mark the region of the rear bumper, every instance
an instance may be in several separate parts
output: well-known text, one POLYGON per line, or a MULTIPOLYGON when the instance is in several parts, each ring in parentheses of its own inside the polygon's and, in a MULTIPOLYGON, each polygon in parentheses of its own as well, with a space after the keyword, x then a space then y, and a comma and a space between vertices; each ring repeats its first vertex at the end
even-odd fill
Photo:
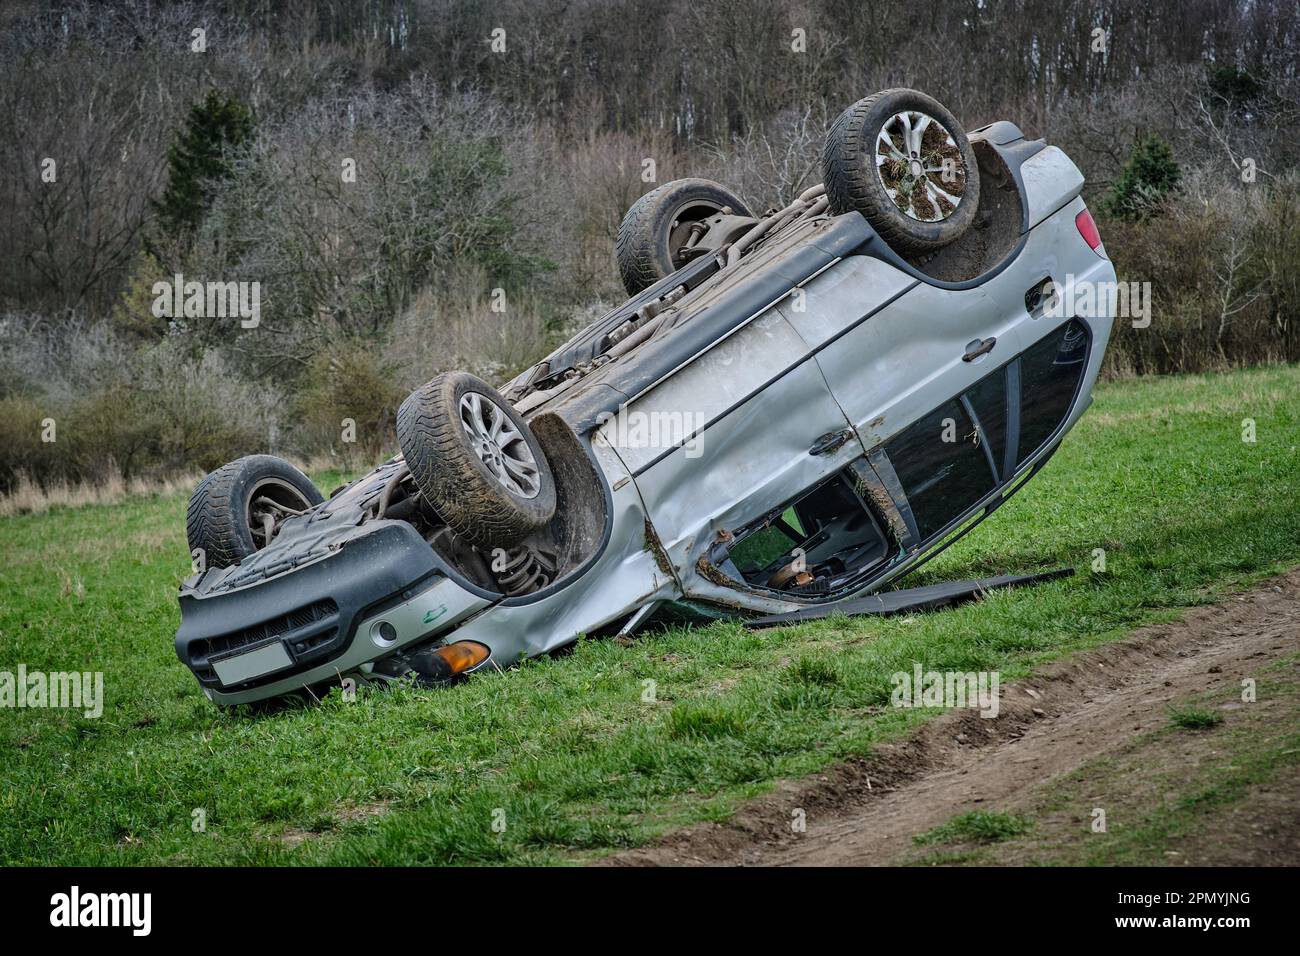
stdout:
POLYGON ((204 593, 201 588, 183 588, 180 597, 182 621, 174 642, 179 659, 190 668, 210 699, 222 704, 246 703, 284 694, 312 684, 328 681, 411 644, 446 630, 492 603, 489 597, 469 592, 443 573, 430 547, 411 526, 393 522, 348 542, 327 557, 235 590, 204 593))

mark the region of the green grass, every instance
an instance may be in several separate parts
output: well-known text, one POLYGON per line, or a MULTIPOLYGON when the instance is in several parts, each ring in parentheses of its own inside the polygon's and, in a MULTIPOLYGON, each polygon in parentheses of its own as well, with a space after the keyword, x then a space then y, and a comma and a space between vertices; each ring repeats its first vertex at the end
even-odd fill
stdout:
POLYGON ((890 675, 919 661, 928 669, 997 670, 1009 682, 1048 658, 1103 642, 1300 562, 1300 369, 1279 368, 1107 386, 1044 473, 974 533, 927 567, 917 583, 1073 565, 1080 575, 944 612, 889 619, 832 620, 756 633, 728 623, 645 636, 630 644, 583 640, 571 653, 478 677, 448 690, 361 691, 352 704, 333 694, 318 706, 290 705, 265 713, 219 711, 207 702, 172 650, 176 585, 188 572, 181 497, 0 520, 0 670, 103 670, 107 702, 99 720, 56 710, 0 710, 0 861, 12 864, 279 863, 553 863, 643 842, 674 825, 719 818, 781 777, 807 774, 904 733, 932 712, 890 708, 890 675), (1256 421, 1257 442, 1241 442, 1242 418, 1256 421), (1105 549, 1106 571, 1092 574, 1095 549, 1105 549), (206 831, 191 829, 195 809, 206 812, 206 831))
POLYGON ((950 844, 967 842, 980 843, 993 843, 1005 841, 1025 833, 1031 826, 1030 821, 1020 815, 999 811, 977 810, 956 816, 945 823, 913 838, 915 843, 922 845, 942 843, 950 844))
POLYGON ((1194 730, 1202 730, 1212 728, 1223 722, 1222 714, 1196 708, 1171 709, 1170 718, 1172 724, 1183 729, 1194 730))

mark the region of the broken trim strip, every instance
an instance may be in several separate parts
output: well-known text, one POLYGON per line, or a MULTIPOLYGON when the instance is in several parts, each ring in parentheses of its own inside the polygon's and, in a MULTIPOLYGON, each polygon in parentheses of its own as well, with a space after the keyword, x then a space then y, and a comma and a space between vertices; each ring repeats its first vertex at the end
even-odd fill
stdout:
POLYGON ((918 611, 935 610, 982 597, 991 590, 1029 585, 1074 576, 1073 568, 1061 568, 1050 571, 1027 575, 1007 575, 984 579, 946 583, 885 592, 780 614, 756 618, 744 622, 746 627, 754 629, 795 624, 839 615, 850 616, 881 616, 918 611))

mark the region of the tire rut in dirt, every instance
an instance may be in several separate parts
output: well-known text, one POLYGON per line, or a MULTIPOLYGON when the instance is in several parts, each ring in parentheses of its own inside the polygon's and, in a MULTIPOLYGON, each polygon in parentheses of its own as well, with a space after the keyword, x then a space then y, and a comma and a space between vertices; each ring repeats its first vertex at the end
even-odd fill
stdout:
POLYGON ((1167 698, 1216 686, 1237 688, 1238 672, 1256 671, 1295 649, 1291 637, 1300 618, 1300 568, 1219 604, 1189 609, 1180 620, 1141 628, 1123 639, 1046 664, 1025 679, 1002 685, 998 719, 986 720, 973 710, 952 710, 932 718, 904 738, 874 747, 870 755, 838 763, 806 779, 779 781, 773 793, 744 805, 729 822, 694 825, 667 835, 648 847, 623 851, 599 861, 601 865, 874 865, 898 863, 900 849, 913 847, 912 837, 970 808, 1002 806, 1137 736, 1168 723, 1167 698), (811 825, 807 833, 796 837, 789 829, 791 807, 803 808, 811 825))

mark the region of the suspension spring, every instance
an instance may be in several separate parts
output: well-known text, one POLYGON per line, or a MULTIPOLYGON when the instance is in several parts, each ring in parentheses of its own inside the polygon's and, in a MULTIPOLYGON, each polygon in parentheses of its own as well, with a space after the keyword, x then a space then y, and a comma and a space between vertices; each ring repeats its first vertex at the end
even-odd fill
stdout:
POLYGON ((554 578, 556 567, 555 557, 527 545, 522 545, 506 551, 503 561, 494 556, 492 563, 493 572, 504 593, 510 597, 532 593, 549 585, 554 578))

